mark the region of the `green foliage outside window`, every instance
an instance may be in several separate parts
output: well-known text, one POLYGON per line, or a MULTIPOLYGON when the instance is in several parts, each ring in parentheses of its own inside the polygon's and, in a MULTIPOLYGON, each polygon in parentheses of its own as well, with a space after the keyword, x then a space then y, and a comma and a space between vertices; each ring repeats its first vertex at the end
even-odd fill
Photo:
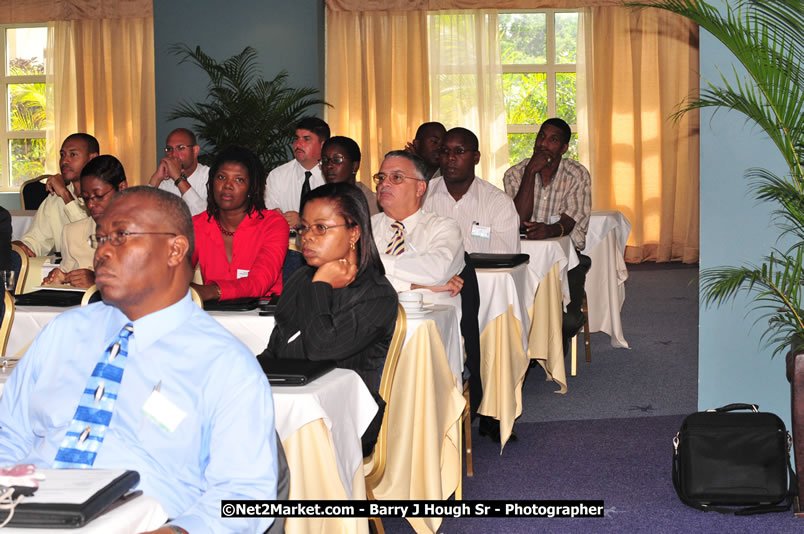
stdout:
MULTIPOLYGON (((44 83, 9 83, 8 88, 9 116, 8 131, 40 131, 44 129, 46 121, 46 92, 44 83)), ((26 180, 45 173, 46 141, 42 138, 10 139, 11 178, 10 185, 17 186, 26 180)), ((9 63, 9 76, 40 75, 44 72, 44 64, 36 58, 14 58, 9 63)))

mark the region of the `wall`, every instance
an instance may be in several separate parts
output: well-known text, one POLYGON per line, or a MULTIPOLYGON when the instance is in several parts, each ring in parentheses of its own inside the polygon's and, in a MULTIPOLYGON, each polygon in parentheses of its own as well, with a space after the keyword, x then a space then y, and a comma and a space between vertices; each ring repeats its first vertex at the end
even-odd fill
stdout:
MULTIPOLYGON (((723 265, 758 264, 774 245, 778 231, 771 223, 770 216, 773 207, 768 204, 756 204, 742 175, 747 168, 761 166, 783 176, 786 168, 775 146, 754 127, 746 123, 744 117, 734 112, 703 110, 701 117, 701 184, 700 189, 701 269, 723 265)), ((732 304, 701 309, 699 332, 699 408, 706 409, 734 402, 757 402, 763 411, 776 412, 790 428, 789 386, 785 377, 784 354, 771 358, 772 350, 762 345, 760 341, 766 321, 754 323, 759 315, 747 312, 748 299, 741 297, 732 304)), ((708 33, 702 30, 700 42, 700 65, 703 78, 712 81, 720 79, 717 68, 726 73, 731 73, 731 66, 735 61, 730 52, 708 33)))
MULTIPOLYGON (((169 131, 178 126, 192 126, 182 121, 166 121, 171 109, 183 100, 198 102, 205 97, 207 79, 198 67, 188 64, 178 65, 177 57, 167 52, 172 44, 183 43, 191 47, 200 46, 204 52, 220 61, 240 52, 248 45, 256 49, 264 78, 273 78, 280 70, 288 70, 290 86, 318 88, 322 97, 324 86, 324 0, 241 0, 225 2, 214 0, 154 0, 154 15, 157 145, 161 149, 169 131)), ((160 150, 156 157, 164 155, 160 150)))

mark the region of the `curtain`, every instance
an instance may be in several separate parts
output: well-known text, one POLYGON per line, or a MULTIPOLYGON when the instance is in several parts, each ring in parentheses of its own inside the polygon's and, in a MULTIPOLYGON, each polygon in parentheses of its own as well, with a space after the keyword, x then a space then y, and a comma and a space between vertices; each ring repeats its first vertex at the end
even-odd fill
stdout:
MULTIPOLYGON (((589 90, 593 87, 594 79, 594 73, 592 61, 592 50, 593 21, 591 9, 587 8, 579 10, 579 19, 576 64, 576 125, 578 137, 578 160, 589 170, 592 177, 596 176, 594 161, 594 155, 590 141, 590 137, 592 133, 591 122, 594 112, 594 105, 593 93, 589 90)), ((595 184, 593 179, 593 190, 595 184)))
MULTIPOLYGON (((48 147, 54 147, 56 155, 63 139, 72 132, 88 132, 98 139, 102 154, 112 154, 120 160, 124 167, 129 185, 145 183, 153 168, 153 155, 156 151, 153 17, 149 16, 144 18, 75 20, 52 22, 49 27, 52 39, 53 71, 47 76, 53 90, 52 109, 55 129, 48 132, 48 147)), ((57 159, 49 158, 49 167, 57 159)))
POLYGON ((698 113, 688 113, 676 122, 671 116, 685 98, 696 93, 698 86, 698 27, 684 18, 658 10, 634 10, 623 8, 593 8, 593 83, 594 107, 591 119, 593 162, 593 209, 614 209, 624 213, 633 226, 625 256, 627 261, 670 261, 697 262, 699 249, 699 158, 698 113))
POLYGON ((333 106, 327 110, 327 119, 333 135, 342 135, 353 138, 361 148, 362 158, 358 179, 372 187, 371 176, 378 171, 385 152, 403 148, 414 136, 419 125, 429 120, 430 112, 427 47, 426 16, 424 12, 386 13, 368 13, 326 11, 326 100, 333 106))
POLYGON ((502 79, 497 10, 476 10, 472 11, 430 13, 429 22, 431 117, 441 122, 449 129, 461 125, 476 134, 479 140, 480 162, 475 174, 502 188, 502 176, 509 166, 506 118, 502 79))

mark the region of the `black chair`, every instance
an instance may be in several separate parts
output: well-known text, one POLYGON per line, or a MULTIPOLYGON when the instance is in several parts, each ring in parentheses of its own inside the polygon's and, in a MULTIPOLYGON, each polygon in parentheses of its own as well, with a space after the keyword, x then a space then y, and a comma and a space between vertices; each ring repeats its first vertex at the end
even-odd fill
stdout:
POLYGON ((25 181, 20 187, 20 201, 22 210, 37 210, 42 203, 47 198, 48 193, 42 176, 25 181))
POLYGON ((562 318, 562 334, 565 357, 570 351, 571 340, 586 326, 586 333, 585 342, 587 353, 587 361, 591 361, 588 331, 588 320, 586 307, 585 288, 584 290, 586 276, 591 267, 591 260, 588 256, 578 253, 579 264, 568 272, 568 283, 570 294, 570 301, 562 318))
POLYGON ((283 282, 283 286, 285 285, 292 274, 299 268, 306 264, 302 253, 292 249, 288 249, 283 265, 282 276, 283 282))

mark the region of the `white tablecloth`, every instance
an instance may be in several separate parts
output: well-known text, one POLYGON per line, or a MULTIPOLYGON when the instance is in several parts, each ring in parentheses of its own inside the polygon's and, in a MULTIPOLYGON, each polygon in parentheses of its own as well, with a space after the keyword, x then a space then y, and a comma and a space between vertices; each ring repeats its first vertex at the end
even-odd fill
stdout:
POLYGON ((282 386, 272 386, 275 409, 276 428, 283 442, 304 425, 317 419, 323 420, 331 434, 339 476, 347 495, 351 498, 352 482, 358 469, 362 469, 363 456, 360 438, 376 414, 378 407, 372 396, 357 373, 347 369, 335 369, 302 387, 282 386))
POLYGON ((530 322, 528 313, 536 288, 531 281, 529 264, 523 264, 510 269, 476 269, 480 298, 480 307, 478 319, 479 332, 483 332, 487 325, 499 316, 505 313, 512 304, 515 317, 519 320, 521 328, 522 348, 527 354, 528 334, 530 322))
POLYGON ((32 223, 33 217, 37 210, 9 210, 12 217, 12 240, 20 240, 32 223))
POLYGON ((630 232, 630 223, 620 211, 592 211, 584 252, 592 261, 591 269, 587 275, 585 287, 587 297, 590 332, 606 332, 611 337, 611 346, 619 348, 630 348, 623 334, 620 314, 625 297, 625 281, 629 278, 624 259, 625 248, 630 232))
POLYGON ((543 278, 548 274, 555 264, 559 264, 564 306, 569 303, 570 298, 567 275, 567 271, 578 265, 578 257, 568 235, 563 237, 540 240, 520 240, 521 252, 529 255, 528 272, 529 283, 528 290, 531 299, 535 294, 543 278))

